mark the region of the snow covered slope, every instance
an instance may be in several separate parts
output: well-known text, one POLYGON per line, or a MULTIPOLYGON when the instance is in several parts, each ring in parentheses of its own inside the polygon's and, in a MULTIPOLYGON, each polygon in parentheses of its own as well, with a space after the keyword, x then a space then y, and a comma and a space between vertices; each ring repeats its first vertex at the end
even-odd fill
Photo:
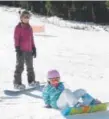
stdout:
MULTIPOLYGON (((66 87, 69 87, 72 91, 79 88, 83 88, 85 89, 94 96, 98 98, 104 102, 109 100, 109 42, 109 33, 100 26, 92 25, 94 29, 90 29, 89 25, 84 24, 82 26, 76 22, 70 23, 67 21, 60 22, 62 21, 58 19, 58 26, 54 23, 57 18, 48 18, 46 21, 44 17, 33 16, 31 19, 31 25, 45 25, 45 33, 34 33, 34 37, 37 49, 38 55, 37 59, 34 59, 34 66, 36 75, 36 79, 42 82, 46 81, 46 74, 48 70, 55 68, 60 71, 61 75, 61 80, 65 82, 66 87), (70 26, 75 26, 83 27, 85 25, 89 29, 87 30, 76 29, 67 27, 60 27, 60 26, 65 26, 64 23, 70 26), (93 30, 98 29, 100 30, 93 30)), ((3 99, 0 103, 0 117, 3 119, 66 119, 60 113, 59 111, 52 109, 45 109, 43 100, 39 98, 36 99, 34 95, 41 95, 41 92, 36 92, 38 91, 33 92, 33 96, 28 96, 31 94, 21 95, 23 96, 13 98, 5 96, 2 89, 12 88, 13 75, 15 68, 15 55, 13 35, 14 27, 19 21, 18 9, 14 8, 0 7, 0 95, 3 99)), ((65 117, 68 119, 108 119, 109 117, 109 111, 105 112, 102 112, 90 114, 76 115, 72 117, 65 117)), ((27 83, 26 76, 26 71, 24 71, 23 76, 23 83, 27 83)), ((105 28, 108 29, 108 26, 105 28)))

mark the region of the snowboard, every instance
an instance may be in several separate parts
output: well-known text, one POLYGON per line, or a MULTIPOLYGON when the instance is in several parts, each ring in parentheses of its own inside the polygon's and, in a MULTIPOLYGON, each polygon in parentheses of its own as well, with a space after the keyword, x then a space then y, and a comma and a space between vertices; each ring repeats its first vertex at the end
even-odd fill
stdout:
POLYGON ((4 90, 4 94, 10 96, 18 96, 24 94, 28 93, 26 92, 31 92, 37 90, 38 91, 42 91, 45 85, 46 84, 40 84, 39 86, 35 87, 28 87, 23 90, 19 90, 11 89, 6 89, 4 90))
POLYGON ((87 106, 77 107, 69 107, 65 109, 64 108, 61 112, 63 113, 61 114, 65 116, 78 114, 86 113, 90 113, 100 111, 106 111, 109 105, 109 102, 105 102, 107 103, 103 103, 94 105, 87 106))

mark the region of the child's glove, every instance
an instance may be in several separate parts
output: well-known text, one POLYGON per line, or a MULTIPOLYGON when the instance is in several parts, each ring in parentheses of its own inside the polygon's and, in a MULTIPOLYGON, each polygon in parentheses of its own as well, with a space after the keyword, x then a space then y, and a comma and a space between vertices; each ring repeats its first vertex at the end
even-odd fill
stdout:
POLYGON ((16 52, 20 57, 22 55, 22 51, 21 51, 19 46, 17 46, 16 48, 16 52))
POLYGON ((45 105, 45 108, 53 108, 49 105, 45 105))
POLYGON ((35 59, 36 57, 36 48, 34 46, 32 49, 32 54, 34 57, 35 59))
POLYGON ((59 84, 61 85, 56 88, 59 89, 61 92, 64 91, 64 85, 63 84, 59 84))

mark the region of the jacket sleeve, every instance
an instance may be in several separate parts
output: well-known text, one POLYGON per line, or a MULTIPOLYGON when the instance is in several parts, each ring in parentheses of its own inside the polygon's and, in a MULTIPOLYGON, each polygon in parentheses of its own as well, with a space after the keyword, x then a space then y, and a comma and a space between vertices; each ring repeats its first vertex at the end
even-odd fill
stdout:
POLYGON ((33 34, 33 30, 31 26, 32 36, 32 48, 36 47, 35 46, 33 34))
POLYGON ((48 86, 44 88, 43 93, 43 99, 46 105, 50 105, 49 94, 48 90, 48 86))
POLYGON ((20 46, 20 28, 18 28, 17 25, 14 31, 14 41, 15 47, 18 46, 20 46))

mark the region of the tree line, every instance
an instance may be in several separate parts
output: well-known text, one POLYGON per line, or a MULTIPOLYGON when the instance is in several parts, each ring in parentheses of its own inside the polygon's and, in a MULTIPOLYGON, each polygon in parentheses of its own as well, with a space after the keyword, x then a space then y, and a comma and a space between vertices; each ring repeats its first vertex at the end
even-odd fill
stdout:
POLYGON ((0 1, 1 6, 2 5, 6 5, 11 6, 24 8, 33 12, 41 15, 52 16, 57 16, 67 20, 72 20, 86 22, 93 22, 107 24, 109 23, 109 1, 0 1))

